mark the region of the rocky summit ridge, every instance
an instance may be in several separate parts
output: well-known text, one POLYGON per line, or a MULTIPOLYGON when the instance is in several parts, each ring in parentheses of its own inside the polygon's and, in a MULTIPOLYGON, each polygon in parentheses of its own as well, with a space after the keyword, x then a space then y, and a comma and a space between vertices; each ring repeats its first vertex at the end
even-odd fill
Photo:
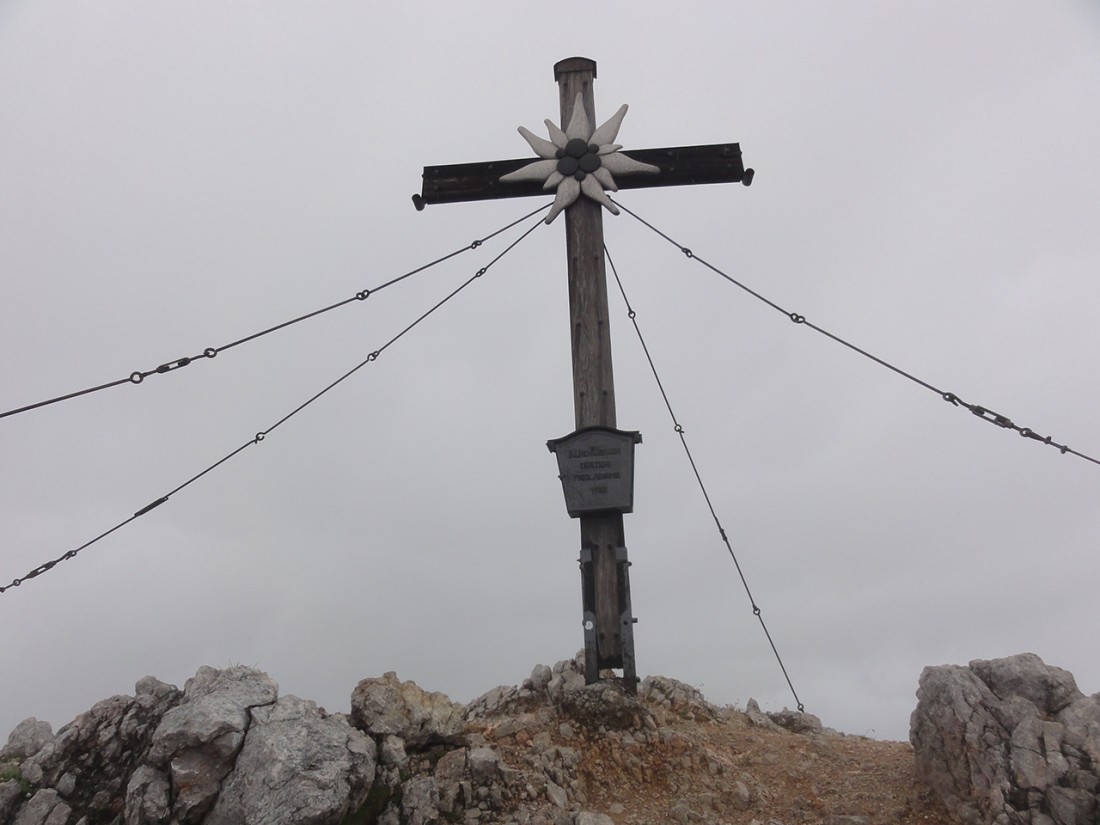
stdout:
POLYGON ((275 680, 253 667, 201 668, 181 689, 148 676, 136 683, 134 695, 104 699, 55 733, 48 724, 30 718, 17 726, 0 752, 0 825, 611 825, 743 823, 747 825, 860 825, 967 822, 1007 825, 1089 825, 1096 822, 1093 743, 1100 745, 1100 716, 1061 672, 1026 657, 1003 665, 926 669, 913 722, 913 744, 877 741, 833 732, 812 715, 795 712, 762 713, 754 701, 744 710, 710 704, 696 688, 663 676, 646 677, 630 697, 614 679, 587 686, 576 658, 536 667, 520 685, 496 687, 465 706, 390 673, 362 680, 352 691, 350 714, 329 713, 310 701, 279 693, 275 680), (1052 781, 1051 788, 1016 786, 1052 781))

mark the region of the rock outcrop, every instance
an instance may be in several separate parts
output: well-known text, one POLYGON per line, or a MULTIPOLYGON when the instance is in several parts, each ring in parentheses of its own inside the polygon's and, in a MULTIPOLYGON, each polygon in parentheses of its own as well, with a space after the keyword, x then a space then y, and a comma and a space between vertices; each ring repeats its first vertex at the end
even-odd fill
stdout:
POLYGON ((0 823, 15 825, 187 825, 191 823, 249 825, 264 823, 338 823, 367 799, 375 773, 375 743, 340 715, 327 715, 313 704, 291 696, 279 698, 277 684, 262 672, 241 666, 222 670, 204 667, 181 690, 148 677, 137 683, 134 696, 117 696, 99 703, 51 736, 38 724, 21 723, 0 755, 0 765, 16 765, 0 775, 13 777, 0 785, 0 823))
POLYGON ((913 784, 909 746, 848 737, 823 728, 814 716, 792 712, 764 713, 751 701, 745 711, 711 705, 696 688, 666 677, 647 677, 631 697, 613 677, 587 687, 576 658, 536 667, 520 685, 496 687, 465 706, 390 674, 364 680, 352 691, 350 715, 330 714, 309 701, 279 694, 275 681, 254 668, 202 669, 181 690, 148 677, 139 682, 134 695, 108 698, 54 734, 46 724, 30 719, 18 726, 0 755, 0 825, 459 825, 629 825, 750 822, 790 825, 947 825, 932 816, 913 784), (884 786, 883 770, 900 780, 884 786))
POLYGON ((918 705, 911 718, 911 736, 918 773, 963 823, 1006 825, 1098 825, 1100 817, 1100 694, 1086 698, 1078 689, 1071 673, 1048 665, 1032 653, 990 661, 974 660, 967 666, 926 667, 920 678, 918 705))

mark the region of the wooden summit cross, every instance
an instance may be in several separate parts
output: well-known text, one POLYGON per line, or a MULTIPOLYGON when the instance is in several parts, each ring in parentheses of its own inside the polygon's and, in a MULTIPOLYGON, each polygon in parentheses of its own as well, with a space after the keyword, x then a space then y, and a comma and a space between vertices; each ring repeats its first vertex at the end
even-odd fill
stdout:
POLYGON ((625 688, 633 694, 637 685, 627 559, 622 514, 632 509, 633 446, 640 434, 617 431, 602 226, 602 206, 619 213, 603 190, 726 182, 752 183, 753 170, 745 170, 737 143, 630 151, 629 158, 613 142, 627 107, 623 106, 608 122, 596 129, 593 88, 596 62, 578 56, 559 61, 554 68, 560 96, 561 128, 548 121, 549 142, 521 128, 520 132, 541 158, 424 167, 422 193, 412 197, 418 211, 431 204, 539 195, 558 190, 546 222, 565 212, 576 432, 547 444, 557 452, 570 515, 580 519, 582 589, 586 684, 597 682, 602 669, 622 668, 625 688), (607 486, 594 479, 612 479, 607 486))

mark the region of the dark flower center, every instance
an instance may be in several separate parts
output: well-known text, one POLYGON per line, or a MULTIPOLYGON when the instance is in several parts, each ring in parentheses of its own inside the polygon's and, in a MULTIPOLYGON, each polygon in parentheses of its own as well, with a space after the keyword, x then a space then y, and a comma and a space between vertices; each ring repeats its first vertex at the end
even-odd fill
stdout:
POLYGON ((579 181, 583 181, 588 173, 594 172, 601 167, 601 161, 598 153, 599 147, 594 144, 589 144, 584 140, 575 138, 569 140, 565 148, 557 150, 556 155, 558 160, 557 171, 564 176, 571 176, 579 181))

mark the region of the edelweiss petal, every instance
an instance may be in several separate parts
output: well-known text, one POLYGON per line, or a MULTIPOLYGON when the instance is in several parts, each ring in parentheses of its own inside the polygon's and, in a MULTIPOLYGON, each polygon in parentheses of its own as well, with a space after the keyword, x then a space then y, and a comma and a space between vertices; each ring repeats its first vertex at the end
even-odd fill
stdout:
POLYGON ((627 104, 623 104, 613 116, 593 133, 589 139, 591 143, 599 145, 608 144, 612 143, 615 139, 623 119, 628 109, 627 104))
POLYGON ((566 136, 570 139, 582 139, 587 141, 591 134, 591 129, 584 106, 583 95, 579 92, 575 101, 571 119, 565 131, 566 136))
POLYGON ((555 172, 557 160, 539 160, 528 164, 521 168, 505 175, 499 179, 503 182, 512 182, 534 180, 543 180, 555 172))
POLYGON ((552 121, 548 119, 543 121, 547 127, 551 140, 558 148, 564 149, 568 141, 568 136, 552 121))
POLYGON ((557 216, 563 210, 577 200, 581 190, 580 185, 573 177, 566 177, 560 184, 557 189, 555 200, 545 220, 546 225, 551 223, 557 216))
POLYGON ((618 191, 618 187, 611 173, 606 168, 602 167, 591 174, 603 185, 604 189, 612 191, 618 191))
POLYGON ((641 173, 660 173, 659 167, 634 160, 621 153, 614 153, 605 156, 601 156, 602 166, 615 175, 641 173))
POLYGON ((535 135, 524 127, 520 126, 518 130, 538 156, 545 159, 551 159, 555 158, 558 147, 553 143, 535 135))
POLYGON ((580 182, 581 191, 589 198, 596 201, 604 206, 615 215, 619 214, 619 210, 611 201, 604 191, 599 181, 592 175, 588 175, 584 180, 580 182))

